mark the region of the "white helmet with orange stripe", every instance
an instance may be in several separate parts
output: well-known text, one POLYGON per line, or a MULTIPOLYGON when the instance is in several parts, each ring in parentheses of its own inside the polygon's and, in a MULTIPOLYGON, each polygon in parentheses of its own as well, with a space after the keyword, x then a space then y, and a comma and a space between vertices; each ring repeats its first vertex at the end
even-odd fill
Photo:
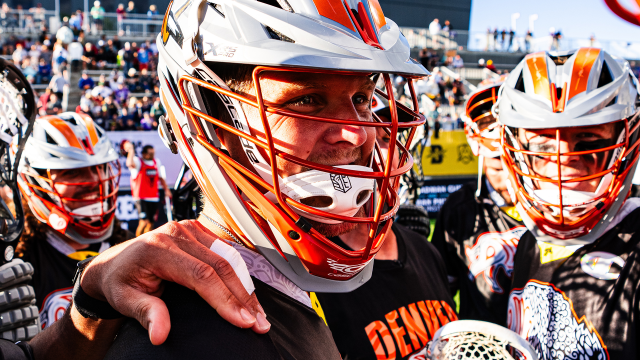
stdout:
POLYGON ((33 132, 26 145, 19 170, 18 184, 34 215, 41 221, 49 224, 52 228, 76 242, 86 244, 103 241, 112 235, 120 170, 118 155, 104 131, 87 115, 68 112, 57 115, 46 116, 36 119, 33 132))
POLYGON ((373 257, 380 247, 399 204, 397 193, 400 176, 411 168, 412 161, 404 143, 399 143, 389 151, 401 151, 399 168, 383 158, 379 148, 366 156, 365 161, 326 164, 291 155, 290 148, 272 138, 267 118, 281 117, 314 122, 320 128, 331 126, 356 127, 370 132, 374 127, 384 128, 395 141, 399 128, 413 129, 407 139, 410 143, 416 127, 424 123, 424 117, 418 113, 417 98, 412 86, 413 111, 392 100, 390 106, 391 118, 385 123, 373 115, 361 118, 331 118, 287 110, 286 104, 269 104, 267 90, 262 89, 260 80, 269 76, 294 77, 330 76, 357 79, 365 78, 373 85, 378 78, 384 79, 385 90, 378 94, 393 100, 391 74, 399 74, 410 80, 428 75, 426 69, 410 57, 410 47, 397 25, 385 17, 377 0, 221 0, 212 2, 201 0, 175 0, 168 8, 161 33, 157 40, 162 100, 168 114, 169 125, 162 133, 167 143, 176 141, 181 154, 207 198, 237 239, 249 248, 257 250, 281 272, 305 291, 349 292, 365 282, 371 274, 373 257), (354 251, 339 247, 317 229, 326 225, 363 223, 371 227, 366 247, 354 251), (241 140, 243 153, 232 158, 220 137, 229 132, 241 140), (290 166, 304 166, 304 172, 286 175, 279 163, 287 161, 290 166), (415 121, 398 124, 398 109, 404 109, 415 121), (357 219, 360 210, 368 214, 357 219), (376 197, 376 189, 383 199, 376 197))
POLYGON ((597 48, 581 48, 571 52, 529 54, 512 72, 501 88, 497 103, 494 107, 503 126, 502 137, 503 159, 510 174, 511 183, 525 224, 539 240, 559 243, 564 245, 592 243, 612 226, 612 222, 629 194, 631 181, 635 172, 638 158, 639 133, 638 108, 638 82, 626 61, 620 60, 597 48))

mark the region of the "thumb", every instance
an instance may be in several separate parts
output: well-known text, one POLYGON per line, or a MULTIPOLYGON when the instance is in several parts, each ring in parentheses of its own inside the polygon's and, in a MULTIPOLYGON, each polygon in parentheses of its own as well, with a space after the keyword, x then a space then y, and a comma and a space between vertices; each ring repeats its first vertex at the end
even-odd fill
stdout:
POLYGON ((135 290, 135 294, 131 294, 126 297, 133 300, 128 304, 123 304, 125 308, 121 312, 123 315, 134 318, 148 331, 150 340, 153 345, 160 345, 166 341, 171 327, 169 312, 165 303, 158 297, 141 292, 135 290))

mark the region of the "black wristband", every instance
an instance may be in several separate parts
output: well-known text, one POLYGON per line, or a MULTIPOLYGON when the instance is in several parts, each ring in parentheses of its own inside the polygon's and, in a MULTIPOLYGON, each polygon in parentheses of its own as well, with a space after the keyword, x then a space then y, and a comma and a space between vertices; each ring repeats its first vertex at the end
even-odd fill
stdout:
POLYGON ((86 318, 111 320, 121 318, 124 316, 117 311, 107 302, 96 299, 85 293, 80 284, 81 276, 84 269, 94 258, 88 258, 78 263, 78 269, 73 279, 74 285, 72 294, 73 304, 81 315, 86 318))
POLYGON ((96 299, 85 293, 78 280, 74 286, 72 295, 73 299, 73 304, 81 315, 86 318, 111 320, 123 317, 123 315, 117 311, 107 302, 96 299))

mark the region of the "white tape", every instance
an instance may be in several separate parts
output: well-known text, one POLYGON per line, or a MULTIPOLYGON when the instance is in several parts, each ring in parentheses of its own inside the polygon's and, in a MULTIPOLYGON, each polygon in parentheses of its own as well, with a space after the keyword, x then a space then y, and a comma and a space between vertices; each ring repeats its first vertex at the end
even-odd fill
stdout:
POLYGON ((245 288, 249 295, 253 294, 255 287, 252 281, 246 264, 238 251, 222 240, 215 240, 210 248, 213 252, 225 259, 232 267, 245 288))

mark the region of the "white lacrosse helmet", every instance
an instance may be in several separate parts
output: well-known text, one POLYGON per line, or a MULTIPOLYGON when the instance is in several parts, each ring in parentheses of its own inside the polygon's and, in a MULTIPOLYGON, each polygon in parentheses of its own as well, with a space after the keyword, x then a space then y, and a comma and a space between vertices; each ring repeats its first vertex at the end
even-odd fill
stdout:
POLYGON ((36 119, 33 132, 27 142, 19 169, 18 185, 35 217, 75 241, 84 244, 89 244, 104 241, 111 236, 113 229, 120 172, 118 154, 104 131, 87 115, 68 112, 57 115, 44 116, 36 119), (99 180, 95 181, 80 179, 69 181, 60 181, 51 177, 51 170, 68 170, 95 167, 99 180), (62 196, 62 187, 74 196, 62 196))
POLYGON ((637 164, 639 140, 637 108, 638 94, 638 82, 626 61, 617 59, 598 48, 581 48, 575 51, 552 53, 541 52, 528 55, 512 72, 502 87, 494 109, 503 128, 502 140, 504 161, 509 172, 512 188, 525 224, 539 240, 566 245, 591 243, 602 235, 628 196, 637 164), (564 152, 558 144, 560 139, 566 139, 581 127, 612 124, 613 140, 597 139, 576 140, 574 148, 564 152), (563 162, 573 159, 599 164, 604 168, 587 174, 585 169, 570 174, 563 162), (517 132, 522 129, 547 134, 537 135, 523 143, 517 132), (535 172, 533 163, 544 164, 555 173, 552 177, 535 172), (581 191, 592 187, 594 191, 581 191))
POLYGON ((289 157, 275 146, 269 135, 264 142, 256 134, 270 134, 269 124, 263 121, 262 128, 250 128, 241 105, 258 108, 264 121, 268 112, 326 123, 386 128, 395 140, 399 128, 411 128, 410 142, 416 127, 424 123, 412 85, 413 111, 392 100, 391 121, 383 124, 374 114, 371 122, 321 118, 280 110, 264 105, 261 89, 253 82, 256 97, 252 99, 231 90, 219 75, 229 64, 250 66, 254 79, 259 79, 262 72, 288 71, 329 74, 383 76, 386 91, 378 94, 385 97, 393 92, 390 74, 399 74, 411 80, 429 74, 424 67, 410 57, 410 47, 396 24, 384 16, 377 0, 180 0, 172 3, 166 12, 162 31, 158 38, 161 99, 168 113, 168 127, 161 132, 169 144, 177 142, 179 151, 204 193, 234 234, 245 246, 258 251, 295 284, 307 291, 344 292, 354 290, 371 276, 373 257, 380 247, 383 234, 387 232, 398 205, 396 179, 411 168, 412 160, 404 144, 399 142, 392 150, 401 151, 401 161, 398 169, 385 173, 392 165, 380 158, 379 151, 375 151, 370 166, 325 166, 302 159, 289 157), (354 251, 340 248, 312 227, 305 218, 324 223, 356 222, 368 224, 372 229, 366 248, 354 251), (252 166, 248 170, 226 154, 215 132, 216 127, 241 137, 245 152, 252 166), (274 168, 278 156, 313 169, 283 179, 274 168), (305 205, 304 200, 320 195, 331 201, 324 207, 305 205), (400 108, 411 114, 415 121, 398 125, 397 113, 400 108), (234 126, 222 122, 216 111, 222 107, 229 115, 234 126), (364 206, 370 210, 371 217, 355 218, 356 212, 364 206), (386 199, 377 202, 376 190, 386 199))

